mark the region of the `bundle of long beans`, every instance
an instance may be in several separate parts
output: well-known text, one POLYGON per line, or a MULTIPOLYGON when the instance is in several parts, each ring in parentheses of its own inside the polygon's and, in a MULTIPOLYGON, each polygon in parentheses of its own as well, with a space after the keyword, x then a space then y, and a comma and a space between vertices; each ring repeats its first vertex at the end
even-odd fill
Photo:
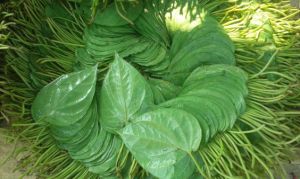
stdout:
MULTIPOLYGON (((197 151, 205 167, 199 168, 199 172, 205 178, 230 178, 234 177, 261 178, 266 174, 273 178, 273 171, 278 169, 284 179, 284 172, 280 165, 280 160, 288 160, 297 149, 300 137, 299 107, 300 103, 300 53, 300 29, 299 10, 290 6, 288 1, 264 3, 251 1, 242 3, 221 1, 215 2, 202 1, 202 3, 188 4, 186 9, 192 9, 196 6, 205 7, 211 14, 215 16, 233 41, 236 48, 235 55, 237 66, 246 71, 249 77, 248 86, 247 110, 237 121, 233 128, 228 131, 218 134, 206 145, 197 151)), ((17 168, 27 168, 25 174, 36 174, 43 178, 99 178, 97 174, 90 172, 86 166, 70 157, 67 151, 61 149, 54 138, 49 133, 49 128, 33 122, 30 109, 33 101, 39 90, 53 80, 64 74, 71 72, 76 62, 76 50, 85 47, 83 36, 84 30, 93 20, 93 16, 89 17, 88 21, 78 14, 74 5, 69 2, 63 2, 55 3, 66 18, 62 19, 60 14, 53 14, 48 8, 52 1, 35 0, 9 4, 3 7, 6 11, 15 13, 8 19, 16 25, 9 26, 10 34, 7 45, 14 48, 6 50, 4 60, 0 62, 5 64, 1 79, 1 101, 6 98, 1 107, 2 118, 14 120, 13 128, 17 134, 17 138, 27 143, 28 147, 15 151, 15 154, 26 152, 31 153, 24 158, 17 168)), ((127 177, 136 178, 145 177, 149 175, 131 156, 132 163, 127 177)), ((176 1, 173 8, 177 8, 186 2, 176 1)), ((166 2, 166 11, 171 11, 171 2, 166 2)), ((101 7, 105 8, 105 4, 97 4, 101 7)))
POLYGON ((0 75, 1 73, 0 80, 0 84, 1 88, 0 93, 1 98, 0 96, 1 101, 0 108, 1 113, 0 122, 4 124, 9 122, 9 121, 5 114, 7 112, 3 111, 7 109, 5 106, 6 101, 9 100, 9 94, 10 92, 6 90, 4 90, 3 85, 4 87, 7 83, 7 79, 5 76, 6 72, 7 74, 7 70, 5 67, 5 63, 4 59, 5 51, 10 48, 8 44, 8 40, 10 32, 9 31, 9 26, 14 25, 14 24, 12 21, 11 23, 9 19, 12 15, 12 13, 9 13, 4 10, 4 7, 0 6, 0 13, 1 11, 0 18, 1 22, 0 23, 0 60, 1 58, 0 65, 1 65, 0 70, 0 75))

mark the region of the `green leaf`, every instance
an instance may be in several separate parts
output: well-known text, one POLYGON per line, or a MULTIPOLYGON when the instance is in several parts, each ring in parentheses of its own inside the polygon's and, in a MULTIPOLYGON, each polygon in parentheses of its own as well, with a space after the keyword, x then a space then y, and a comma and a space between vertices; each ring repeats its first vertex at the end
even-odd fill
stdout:
POLYGON ((109 131, 114 132, 122 128, 129 120, 133 118, 135 114, 141 113, 146 111, 148 107, 154 104, 152 92, 150 87, 142 75, 133 67, 117 55, 116 55, 115 59, 111 65, 109 70, 104 80, 101 92, 100 109, 100 116, 101 124, 109 131))
POLYGON ((193 151, 198 150, 201 140, 201 129, 196 118, 192 115, 182 110, 169 108, 169 109, 162 108, 162 109, 155 110, 144 114, 136 118, 133 123, 126 126, 120 133, 121 136, 126 146, 141 166, 153 175, 159 178, 172 178, 180 176, 182 178, 186 178, 193 173, 193 169, 189 168, 194 166, 188 155, 193 151), (189 172, 178 168, 186 168, 189 172))
POLYGON ((210 116, 212 116, 212 111, 211 110, 207 110, 207 106, 203 106, 199 105, 203 100, 203 99, 196 96, 186 96, 184 97, 178 97, 165 102, 160 104, 159 106, 161 107, 170 108, 175 108, 183 110, 194 116, 197 120, 202 130, 202 143, 206 144, 209 141, 212 131, 216 131, 216 127, 213 122, 215 120, 211 120, 210 116))
POLYGON ((213 17, 209 16, 205 16, 202 23, 189 32, 188 33, 178 32, 174 35, 173 42, 170 51, 170 56, 171 62, 168 68, 169 72, 164 78, 164 79, 172 82, 177 85, 182 85, 185 80, 193 70, 200 66, 204 65, 219 64, 235 65, 234 49, 234 45, 230 38, 219 24, 213 17))
POLYGON ((150 40, 160 43, 160 44, 168 46, 170 43, 169 35, 166 26, 164 19, 161 13, 157 7, 151 3, 147 1, 145 1, 145 9, 147 9, 147 11, 142 13, 141 14, 135 21, 135 25, 133 26, 136 30, 139 33, 144 37, 148 38, 150 40))
MULTIPOLYGON (((105 26, 119 26, 133 23, 134 19, 135 21, 143 11, 143 3, 141 2, 137 3, 123 2, 120 6, 120 3, 116 2, 110 4, 104 9, 98 9, 95 15, 93 23, 105 26)), ((92 3, 84 3, 86 4, 81 3, 81 7, 84 13, 83 16, 87 19, 91 18, 92 12, 91 7, 92 3)))
POLYGON ((160 92, 163 96, 165 100, 168 100, 176 97, 181 89, 181 87, 179 86, 174 85, 174 84, 164 80, 152 78, 149 78, 149 82, 151 86, 160 92))
POLYGON ((73 124, 79 120, 85 115, 91 104, 94 96, 95 91, 97 68, 97 66, 93 66, 81 71, 76 72, 65 75, 63 75, 46 86, 38 93, 33 103, 32 108, 32 116, 35 121, 42 121, 47 122, 54 125, 60 126, 64 126, 68 125, 73 124))

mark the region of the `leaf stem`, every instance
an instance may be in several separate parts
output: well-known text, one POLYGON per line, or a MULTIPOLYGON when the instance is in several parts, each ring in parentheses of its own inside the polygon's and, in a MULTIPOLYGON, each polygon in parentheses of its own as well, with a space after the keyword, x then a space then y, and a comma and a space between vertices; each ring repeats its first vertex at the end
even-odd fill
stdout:
POLYGON ((191 158, 196 166, 197 168, 197 169, 201 175, 205 178, 208 178, 206 177, 205 176, 205 175, 203 171, 199 165, 197 161, 194 156, 193 156, 191 152, 189 153, 188 153, 191 158))

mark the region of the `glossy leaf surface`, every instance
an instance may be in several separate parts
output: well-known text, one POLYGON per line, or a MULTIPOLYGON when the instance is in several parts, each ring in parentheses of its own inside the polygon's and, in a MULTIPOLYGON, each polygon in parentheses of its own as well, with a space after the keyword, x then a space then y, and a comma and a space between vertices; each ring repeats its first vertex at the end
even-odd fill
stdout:
POLYGON ((131 119, 137 114, 146 110, 148 106, 150 106, 154 103, 151 89, 150 87, 142 75, 133 67, 117 55, 116 55, 115 59, 111 65, 109 70, 104 80, 101 92, 100 116, 101 122, 104 127, 110 131, 115 131, 121 129, 131 119))
POLYGON ((91 104, 94 96, 95 90, 96 80, 97 66, 93 66, 81 71, 75 72, 62 76, 50 83, 41 90, 38 94, 33 103, 32 108, 32 115, 35 121, 45 121, 49 123, 54 125, 63 126, 75 123, 79 120, 85 115, 91 104))

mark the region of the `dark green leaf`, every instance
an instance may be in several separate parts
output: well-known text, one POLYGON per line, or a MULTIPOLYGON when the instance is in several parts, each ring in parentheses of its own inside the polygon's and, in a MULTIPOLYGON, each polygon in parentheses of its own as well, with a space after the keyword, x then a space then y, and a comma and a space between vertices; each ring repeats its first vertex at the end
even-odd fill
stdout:
POLYGON ((141 74, 133 67, 128 63, 116 55, 115 59, 111 65, 109 70, 104 80, 101 92, 100 109, 100 117, 102 125, 107 129, 111 131, 116 131, 123 127, 135 115, 146 110, 147 107, 154 104, 152 92, 150 87, 145 80, 141 74))

